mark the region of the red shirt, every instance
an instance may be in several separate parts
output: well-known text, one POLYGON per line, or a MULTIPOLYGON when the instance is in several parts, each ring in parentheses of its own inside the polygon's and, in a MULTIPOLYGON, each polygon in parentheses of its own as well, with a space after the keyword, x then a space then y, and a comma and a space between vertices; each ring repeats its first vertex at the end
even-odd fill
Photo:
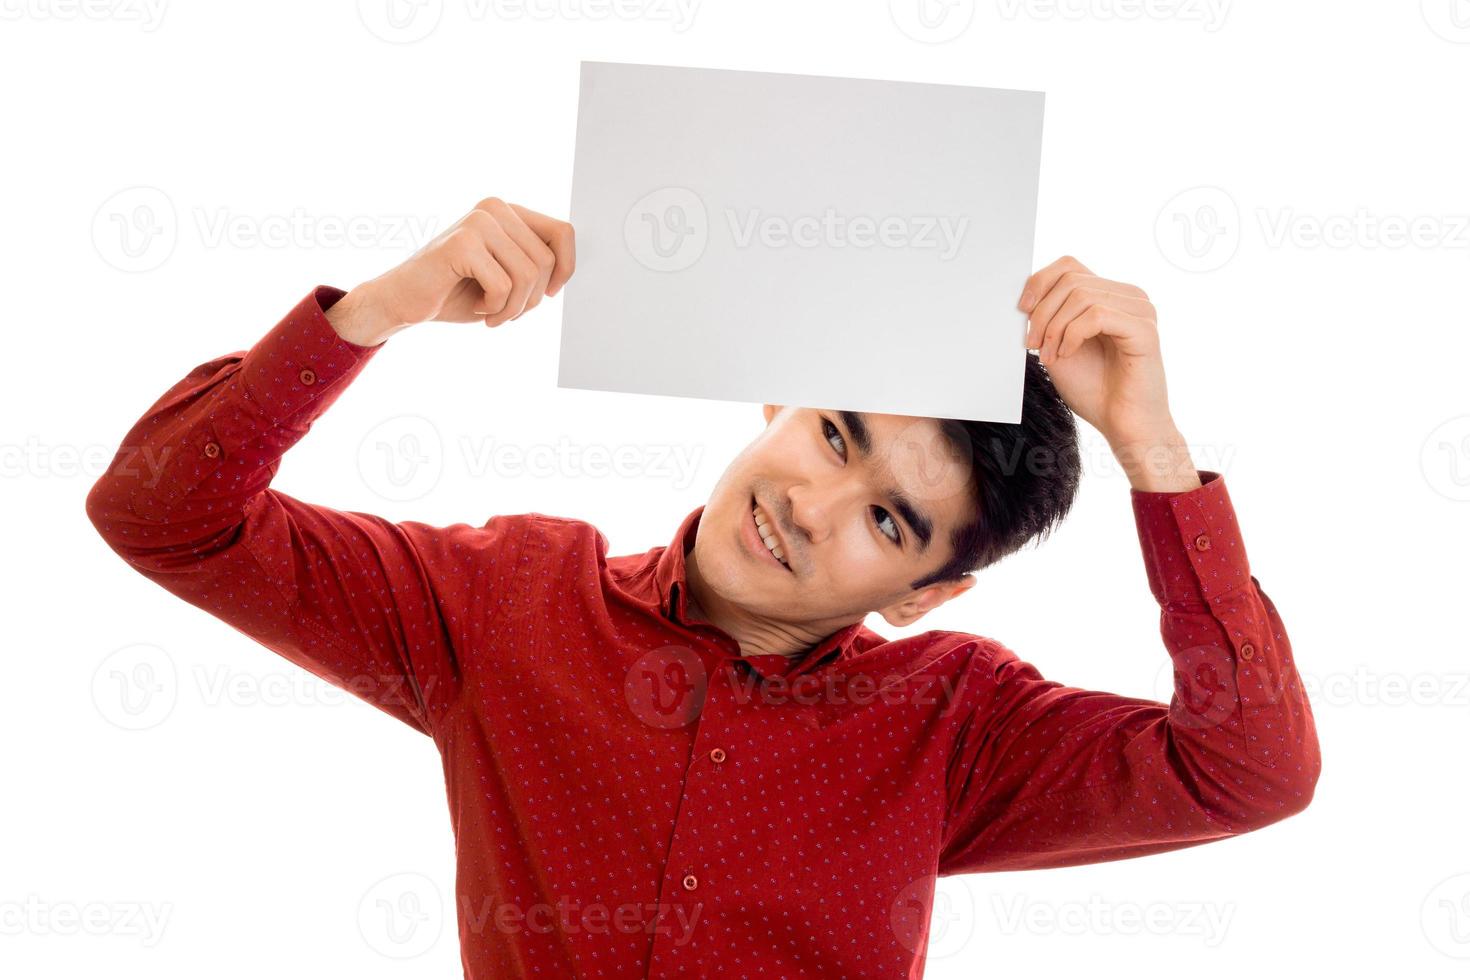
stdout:
POLYGON ((1160 609, 1160 636, 1177 669, 1173 705, 1060 685, 992 638, 942 629, 891 641, 855 622, 798 656, 742 656, 733 638, 686 613, 685 562, 703 507, 684 516, 668 546, 612 558, 598 529, 577 519, 528 512, 442 527, 308 504, 268 486, 283 455, 381 349, 343 341, 322 314, 344 291, 319 285, 252 348, 201 364, 166 392, 131 430, 87 501, 87 513, 105 541, 143 575, 318 676, 353 693, 434 740, 442 756, 457 854, 457 910, 465 977, 920 977, 936 875, 1056 867, 1151 854, 1245 834, 1307 807, 1321 767, 1316 732, 1280 615, 1252 574, 1223 477, 1201 470, 1202 487, 1181 493, 1130 492, 1148 582, 1160 609))

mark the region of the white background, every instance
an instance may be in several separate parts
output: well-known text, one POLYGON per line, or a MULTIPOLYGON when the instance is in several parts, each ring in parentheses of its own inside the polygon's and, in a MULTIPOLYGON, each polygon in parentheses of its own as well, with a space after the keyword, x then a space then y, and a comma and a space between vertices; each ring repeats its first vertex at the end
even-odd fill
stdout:
MULTIPOLYGON (((82 10, 55 0, 3 0, 0 39, 5 178, 0 188, 5 357, 0 362, 6 672, 0 688, 0 974, 26 978, 255 976, 457 977, 451 837, 434 745, 370 706, 350 701, 125 568, 90 528, 83 499, 130 424, 193 365, 250 346, 317 283, 349 287, 392 266, 422 241, 395 231, 400 216, 444 226, 489 193, 557 214, 568 204, 579 58, 1015 87, 1048 93, 1036 265, 1071 252, 1102 275, 1143 285, 1158 306, 1174 414, 1201 466, 1225 472, 1257 577, 1281 611, 1313 699, 1325 766, 1312 807, 1255 834, 1171 854, 1076 869, 945 879, 928 975, 1257 976, 1292 969, 1420 977, 1463 976, 1470 956, 1470 868, 1464 750, 1470 717, 1463 597, 1470 498, 1470 399, 1465 388, 1470 49, 1470 5, 1448 1, 1231 3, 1107 0, 958 2, 925 30, 912 3, 705 0, 685 24, 651 1, 598 20, 588 7, 477 7, 468 0, 431 1, 405 37, 384 28, 383 4, 169 4, 149 15, 121 0, 82 10), (443 905, 416 933, 414 956, 358 921, 404 881, 443 905), (175 680, 142 728, 107 686, 129 656, 169 667, 175 680), (129 257, 112 216, 137 216, 146 204, 165 230, 129 257), (365 219, 368 242, 343 247, 318 234, 351 218, 365 219), (1119 925, 1128 912, 1147 912, 1154 931, 1119 925), (1416 242, 1393 233, 1417 220, 1416 242)), ((504 329, 429 324, 398 335, 283 463, 275 485, 311 502, 441 523, 533 510, 593 521, 620 555, 664 543, 761 424, 758 406, 556 389, 557 300, 504 329), (582 454, 631 445, 633 473, 597 475, 582 454), (541 452, 568 449, 548 473, 518 470, 494 448, 541 452), (374 446, 418 447, 418 468, 388 470, 374 446), (665 460, 671 448, 697 463, 682 473, 665 460)), ((1167 694, 1165 661, 1122 477, 1089 432, 1088 472, 1074 515, 1052 539, 983 573, 978 587, 911 628, 961 629, 1001 639, 1058 681, 1139 696, 1167 694)))

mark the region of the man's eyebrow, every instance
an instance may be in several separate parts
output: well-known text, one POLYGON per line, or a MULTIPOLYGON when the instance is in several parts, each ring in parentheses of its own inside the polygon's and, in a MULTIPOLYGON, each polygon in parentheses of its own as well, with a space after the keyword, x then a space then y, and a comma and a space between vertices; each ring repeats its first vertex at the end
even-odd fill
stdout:
MULTIPOLYGON (((910 497, 901 488, 887 488, 885 495, 899 515, 913 531, 920 543, 919 551, 923 554, 927 549, 933 536, 933 523, 927 514, 916 507, 910 497)), ((843 410, 838 413, 860 455, 867 459, 871 454, 872 446, 871 432, 867 424, 865 413, 843 410)))

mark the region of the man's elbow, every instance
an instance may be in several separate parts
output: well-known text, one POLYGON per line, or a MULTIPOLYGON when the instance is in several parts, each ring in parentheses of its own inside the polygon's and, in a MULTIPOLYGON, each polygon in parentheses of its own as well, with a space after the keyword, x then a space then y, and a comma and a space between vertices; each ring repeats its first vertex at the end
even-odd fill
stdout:
POLYGON ((127 484, 105 474, 91 488, 85 500, 85 511, 88 519, 100 537, 118 554, 126 557, 129 546, 135 544, 137 521, 129 505, 130 490, 127 484))
POLYGON ((1321 771, 1321 758, 1317 740, 1313 736, 1298 753, 1278 758, 1261 776, 1261 789, 1257 796, 1257 816, 1243 829, 1253 830, 1273 824, 1303 812, 1312 802, 1321 771))
POLYGON ((118 496, 122 491, 105 475, 91 487, 85 501, 85 510, 89 521, 104 540, 112 541, 117 532, 118 496))

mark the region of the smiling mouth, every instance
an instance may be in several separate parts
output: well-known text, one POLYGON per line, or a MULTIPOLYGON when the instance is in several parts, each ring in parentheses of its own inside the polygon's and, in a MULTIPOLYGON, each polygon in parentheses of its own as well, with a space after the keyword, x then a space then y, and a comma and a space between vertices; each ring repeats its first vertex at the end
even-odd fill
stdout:
POLYGON ((752 512, 751 519, 755 529, 757 537, 761 539, 767 550, 776 560, 780 564, 790 572, 791 568, 775 534, 772 525, 773 520, 752 496, 751 501, 752 512))

